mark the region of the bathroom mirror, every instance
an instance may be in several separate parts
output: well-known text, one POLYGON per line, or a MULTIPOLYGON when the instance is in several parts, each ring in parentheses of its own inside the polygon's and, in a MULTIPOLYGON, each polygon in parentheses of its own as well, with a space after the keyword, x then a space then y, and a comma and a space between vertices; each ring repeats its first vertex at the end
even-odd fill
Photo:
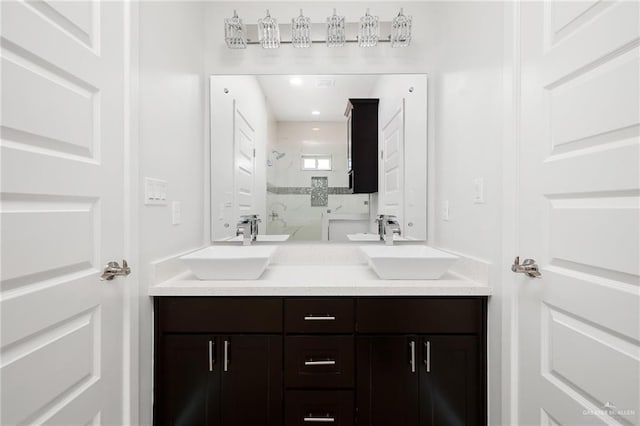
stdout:
POLYGON ((214 75, 210 79, 211 226, 212 242, 227 241, 235 237, 239 216, 256 213, 261 219, 259 227, 260 234, 288 240, 343 241, 371 238, 377 233, 376 215, 393 214, 399 219, 402 238, 425 241, 427 225, 427 78, 426 74, 345 74, 341 75, 214 75), (349 99, 378 99, 377 148, 378 192, 353 194, 349 187, 348 143, 351 139, 349 119, 345 115, 349 99))

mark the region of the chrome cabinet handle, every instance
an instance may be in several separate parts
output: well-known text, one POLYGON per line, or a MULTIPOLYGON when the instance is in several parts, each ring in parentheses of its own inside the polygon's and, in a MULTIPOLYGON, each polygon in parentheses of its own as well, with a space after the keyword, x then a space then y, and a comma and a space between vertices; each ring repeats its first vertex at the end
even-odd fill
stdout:
POLYGON ((224 372, 228 372, 229 358, 229 349, 230 343, 227 339, 224 342, 224 351, 223 368, 224 372))
POLYGON ((415 341, 410 341, 409 346, 410 344, 411 359, 410 357, 411 371, 413 373, 415 373, 415 341))
POLYGON ((316 361, 310 360, 304 362, 305 367, 306 366, 313 366, 332 365, 336 365, 336 361, 334 360, 329 359, 327 360, 320 360, 316 361))
POLYGON ((430 373, 431 369, 431 356, 430 351, 431 347, 430 345, 430 341, 427 340, 425 343, 425 360, 426 372, 430 373))
POLYGON ((212 372, 213 370, 214 363, 215 363, 213 354, 214 350, 214 344, 213 340, 209 340, 208 344, 209 352, 209 371, 212 372))
POLYGON ((336 421, 334 417, 324 417, 308 416, 303 418, 303 421, 306 422, 328 423, 332 423, 336 421))
POLYGON ((306 315, 304 318, 305 321, 333 321, 337 318, 334 316, 328 315, 320 316, 310 315, 306 315))

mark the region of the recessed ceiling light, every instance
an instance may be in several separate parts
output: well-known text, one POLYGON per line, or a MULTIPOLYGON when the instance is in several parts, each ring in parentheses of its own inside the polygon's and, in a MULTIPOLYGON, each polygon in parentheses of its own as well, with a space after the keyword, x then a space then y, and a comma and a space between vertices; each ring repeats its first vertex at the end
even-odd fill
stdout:
POLYGON ((318 127, 314 127, 313 126, 312 131, 318 131, 321 129, 318 127))
POLYGON ((290 78, 290 84, 294 86, 298 86, 302 85, 302 79, 299 77, 294 77, 290 78))
POLYGON ((320 115, 320 112, 316 110, 315 110, 310 113, 313 115, 320 115))

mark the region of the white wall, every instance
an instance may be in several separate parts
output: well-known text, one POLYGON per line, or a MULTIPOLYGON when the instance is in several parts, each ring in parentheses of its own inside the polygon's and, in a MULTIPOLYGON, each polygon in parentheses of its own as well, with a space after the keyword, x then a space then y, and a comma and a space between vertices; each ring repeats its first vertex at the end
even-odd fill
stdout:
POLYGON ((140 262, 140 424, 151 424, 152 364, 152 301, 146 294, 150 283, 149 262, 203 246, 206 233, 204 195, 205 155, 204 120, 206 85, 203 70, 204 30, 203 3, 141 2, 139 9, 139 101, 140 105, 139 118, 140 194, 144 194, 142 186, 144 176, 168 180, 168 206, 144 206, 142 199, 139 206, 140 262), (180 201, 182 208, 182 224, 172 226, 170 205, 171 201, 180 201))
MULTIPOLYGON (((404 153, 404 212, 399 219, 403 236, 423 240, 427 239, 427 167, 427 123, 428 110, 427 105, 427 79, 425 75, 406 74, 381 76, 372 91, 371 97, 380 99, 379 114, 379 122, 380 130, 386 124, 404 101, 405 120, 404 133, 405 138, 404 153)), ((379 169, 380 180, 379 187, 381 191, 383 187, 382 176, 383 166, 380 162, 379 169)), ((379 150, 382 150, 382 141, 379 141, 379 150)), ((384 196, 379 191, 379 197, 384 196)))
POLYGON ((489 344, 490 424, 501 424, 500 418, 501 340, 501 271, 509 265, 501 264, 501 251, 502 165, 503 121, 502 117, 503 87, 502 65, 503 59, 503 4, 499 2, 452 2, 434 4, 433 15, 437 36, 442 42, 435 53, 437 73, 429 78, 433 99, 435 140, 434 145, 436 170, 435 181, 435 196, 428 199, 436 213, 431 240, 436 246, 482 259, 491 263, 489 280, 494 292, 490 299, 489 318, 489 344), (484 178, 484 204, 473 204, 475 178, 484 178), (449 201, 450 221, 443 221, 442 208, 444 201, 449 201))
POLYGON ((211 182, 212 194, 211 201, 212 221, 211 228, 212 232, 211 239, 216 240, 235 235, 239 215, 234 208, 234 144, 233 139, 234 103, 255 129, 255 170, 254 191, 255 213, 264 218, 266 214, 266 149, 269 137, 273 135, 271 127, 274 122, 260 85, 254 76, 216 76, 211 79, 211 130, 210 134, 211 148, 211 182))

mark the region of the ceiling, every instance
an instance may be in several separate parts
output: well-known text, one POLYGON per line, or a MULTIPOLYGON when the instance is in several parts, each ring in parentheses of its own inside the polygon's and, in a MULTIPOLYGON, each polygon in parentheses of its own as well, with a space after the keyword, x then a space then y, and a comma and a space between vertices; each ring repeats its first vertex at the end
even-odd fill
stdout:
POLYGON ((379 76, 373 75, 265 75, 256 77, 265 95, 266 100, 275 116, 276 121, 343 121, 348 98, 369 97, 372 90, 379 76), (312 111, 318 111, 320 115, 312 115, 312 111), (293 81, 299 83, 298 85, 292 84, 292 79, 298 79, 293 81))

